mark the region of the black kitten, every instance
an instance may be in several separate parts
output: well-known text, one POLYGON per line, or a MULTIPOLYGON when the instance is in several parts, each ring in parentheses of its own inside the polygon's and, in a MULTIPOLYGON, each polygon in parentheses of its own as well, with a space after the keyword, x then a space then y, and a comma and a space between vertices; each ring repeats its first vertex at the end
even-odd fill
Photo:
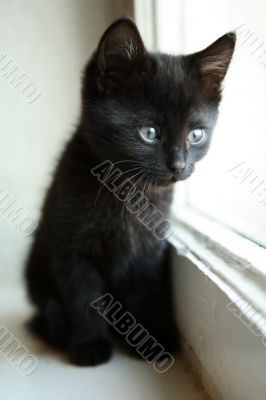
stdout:
POLYGON ((159 219, 151 219, 147 212, 144 219, 139 215, 151 206, 166 218, 169 210, 174 182, 188 178, 193 171, 195 163, 206 154, 217 117, 220 98, 220 86, 229 65, 235 45, 235 37, 233 33, 223 36, 205 50, 188 56, 173 56, 147 52, 135 24, 131 20, 121 19, 112 24, 104 34, 85 70, 82 94, 82 112, 79 126, 63 153, 44 204, 42 217, 28 261, 26 275, 31 300, 37 305, 38 311, 32 325, 47 341, 67 351, 75 363, 86 365, 98 364, 110 359, 114 330, 107 322, 90 304, 108 291, 167 351, 175 352, 177 337, 171 295, 169 268, 169 244, 151 228, 152 223, 159 224, 159 219), (126 180, 145 196, 135 203, 135 212, 131 212, 115 191, 126 180), (98 180, 97 165, 110 165, 104 179, 112 183, 112 189, 98 180))

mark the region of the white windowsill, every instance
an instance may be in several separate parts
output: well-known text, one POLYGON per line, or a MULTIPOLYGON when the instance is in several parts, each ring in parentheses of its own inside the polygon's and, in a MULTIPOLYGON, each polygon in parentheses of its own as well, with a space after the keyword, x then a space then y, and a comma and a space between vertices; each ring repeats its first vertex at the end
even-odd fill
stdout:
POLYGON ((222 287, 224 291, 232 297, 232 301, 240 297, 245 298, 265 315, 266 307, 266 267, 265 263, 266 255, 266 250, 262 247, 247 239, 227 228, 199 214, 188 207, 184 208, 179 212, 183 219, 175 217, 175 233, 170 240, 178 250, 179 254, 184 256, 195 262, 222 287))

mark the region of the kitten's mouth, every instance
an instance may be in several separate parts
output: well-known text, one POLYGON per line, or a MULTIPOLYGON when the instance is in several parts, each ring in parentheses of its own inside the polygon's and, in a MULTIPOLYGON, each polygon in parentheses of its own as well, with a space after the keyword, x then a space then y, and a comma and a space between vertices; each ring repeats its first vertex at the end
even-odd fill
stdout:
POLYGON ((164 181, 164 186, 167 186, 172 185, 177 182, 180 181, 186 180, 189 176, 190 177, 193 172, 194 168, 191 168, 181 173, 174 175, 170 175, 170 176, 165 178, 164 181))
POLYGON ((187 174, 181 174, 177 176, 172 176, 171 182, 172 181, 174 183, 178 182, 179 181, 185 180, 189 175, 187 174))
MULTIPOLYGON (((151 186, 158 187, 168 187, 173 186, 176 182, 185 180, 186 179, 191 175, 194 169, 195 168, 189 168, 181 173, 173 175, 172 173, 167 174, 159 174, 154 175, 151 186)), ((145 180, 141 182, 140 182, 139 186, 143 187, 148 186, 145 184, 145 180)))
POLYGON ((171 186, 179 179, 177 178, 176 178, 172 175, 171 175, 167 177, 157 177, 156 181, 155 179, 155 184, 156 186, 160 186, 164 187, 171 186))

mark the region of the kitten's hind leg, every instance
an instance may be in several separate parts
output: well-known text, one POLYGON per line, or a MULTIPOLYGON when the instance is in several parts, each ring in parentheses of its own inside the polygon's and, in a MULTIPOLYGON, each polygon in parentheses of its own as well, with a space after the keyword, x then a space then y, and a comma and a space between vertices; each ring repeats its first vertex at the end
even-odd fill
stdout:
POLYGON ((60 349, 65 349, 67 345, 68 339, 67 330, 67 321, 62 309, 56 301, 50 298, 45 305, 41 307, 33 317, 27 324, 28 328, 35 334, 41 337, 51 345, 56 347, 60 349))
POLYGON ((104 318, 92 307, 91 303, 104 294, 105 290, 105 284, 97 269, 91 261, 87 259, 68 256, 57 262, 57 266, 58 282, 68 322, 68 346, 67 350, 72 362, 79 365, 97 365, 105 362, 109 360, 112 354, 112 350, 109 327, 104 318))
POLYGON ((37 315, 29 322, 29 328, 40 336, 50 344, 67 352, 73 363, 80 365, 96 365, 107 361, 111 356, 111 342, 109 338, 109 329, 106 322, 91 306, 91 302, 99 297, 104 293, 105 285, 95 266, 86 257, 60 252, 49 254, 39 244, 34 247, 28 262, 26 276, 30 298, 38 307, 37 315))
POLYGON ((84 327, 83 318, 78 321, 75 317, 75 322, 73 326, 73 321, 68 322, 68 321, 61 308, 57 302, 53 300, 49 300, 45 306, 40 308, 33 318, 28 323, 28 328, 35 334, 39 336, 52 346, 62 350, 67 351, 72 362, 78 365, 97 365, 102 363, 108 361, 112 353, 111 345, 106 338, 99 336, 103 333, 98 332, 97 321, 90 321, 91 328, 84 327), (93 332, 92 336, 88 334, 88 329, 93 332))

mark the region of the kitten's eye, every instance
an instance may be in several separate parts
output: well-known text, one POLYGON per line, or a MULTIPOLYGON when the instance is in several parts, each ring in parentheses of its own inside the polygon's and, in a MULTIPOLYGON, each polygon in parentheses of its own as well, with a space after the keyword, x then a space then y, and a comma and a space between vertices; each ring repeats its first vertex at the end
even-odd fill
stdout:
POLYGON ((205 142, 206 136, 206 131, 203 129, 193 129, 188 135, 188 140, 191 145, 200 145, 205 142))
POLYGON ((143 140, 149 143, 152 143, 159 140, 159 133, 157 129, 153 127, 140 127, 142 128, 138 128, 138 131, 143 140))

